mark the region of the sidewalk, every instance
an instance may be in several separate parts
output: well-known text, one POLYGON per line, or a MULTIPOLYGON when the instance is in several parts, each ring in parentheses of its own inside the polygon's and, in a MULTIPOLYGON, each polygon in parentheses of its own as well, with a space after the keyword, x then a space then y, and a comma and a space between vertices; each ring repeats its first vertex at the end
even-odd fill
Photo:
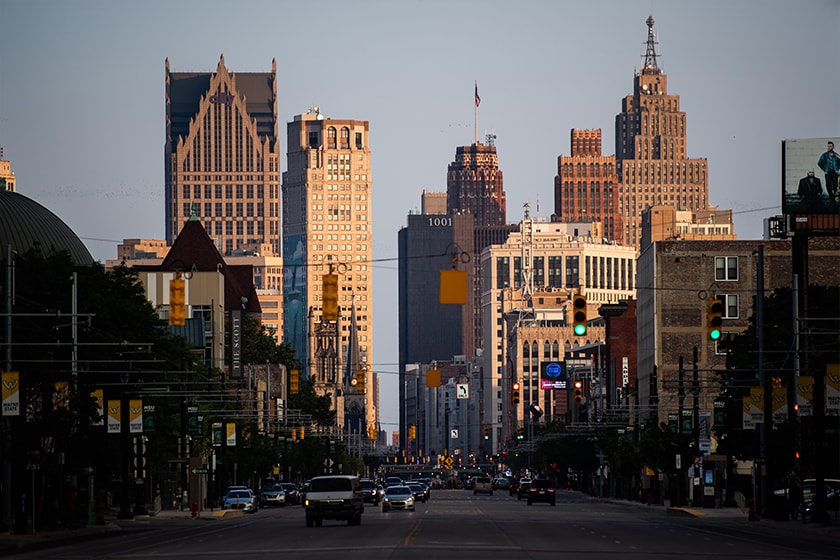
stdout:
POLYGON ((168 509, 146 515, 139 515, 131 519, 117 519, 118 510, 108 510, 105 515, 104 524, 98 525, 89 525, 72 529, 62 528, 55 530, 23 534, 16 534, 8 531, 0 532, 0 557, 12 556, 24 550, 32 550, 55 547, 93 539, 117 536, 125 531, 144 527, 156 522, 162 522, 178 520, 211 521, 234 517, 239 517, 245 514, 240 510, 202 510, 195 519, 189 510, 174 510, 168 509))

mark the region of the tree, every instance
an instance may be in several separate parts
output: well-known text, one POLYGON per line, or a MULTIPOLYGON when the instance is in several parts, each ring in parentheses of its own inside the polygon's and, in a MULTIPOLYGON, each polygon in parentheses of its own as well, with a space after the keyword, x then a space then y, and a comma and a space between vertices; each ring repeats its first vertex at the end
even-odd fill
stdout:
POLYGON ((319 396, 315 390, 314 379, 308 378, 300 381, 298 394, 289 396, 289 408, 301 410, 303 413, 308 414, 321 426, 329 426, 334 424, 336 419, 336 413, 332 408, 332 398, 331 393, 319 396))

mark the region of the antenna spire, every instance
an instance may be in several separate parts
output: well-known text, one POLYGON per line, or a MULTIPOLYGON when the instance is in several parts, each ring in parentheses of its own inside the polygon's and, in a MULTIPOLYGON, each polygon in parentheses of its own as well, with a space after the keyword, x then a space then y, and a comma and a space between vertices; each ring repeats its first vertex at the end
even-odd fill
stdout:
POLYGON ((648 35, 646 43, 645 62, 644 61, 643 73, 658 73, 659 71, 657 59, 656 45, 659 45, 653 30, 654 22, 652 15, 647 18, 646 22, 648 29, 648 35))

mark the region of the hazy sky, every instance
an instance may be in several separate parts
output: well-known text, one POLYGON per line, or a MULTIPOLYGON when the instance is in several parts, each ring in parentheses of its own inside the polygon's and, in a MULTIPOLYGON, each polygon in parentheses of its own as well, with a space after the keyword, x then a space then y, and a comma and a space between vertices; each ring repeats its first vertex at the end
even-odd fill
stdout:
POLYGON ((369 120, 372 156, 374 283, 374 367, 381 379, 382 426, 391 433, 398 425, 397 234, 409 213, 419 211, 421 190, 445 191, 447 165, 454 160, 456 147, 474 142, 473 86, 476 80, 481 98, 477 135, 495 134, 500 167, 504 174, 509 222, 519 222, 525 201, 544 219, 551 215, 557 155, 568 154, 571 128, 602 129, 604 154, 614 154, 614 120, 641 64, 649 14, 655 18, 660 67, 667 73, 669 93, 680 95, 687 122, 688 157, 708 159, 710 202, 733 213, 739 239, 761 239, 764 218, 781 213, 781 142, 783 138, 840 137, 840 0, 542 0, 397 0, 243 1, 0 0, 0 144, 16 175, 18 191, 52 210, 80 236, 97 260, 116 258, 116 246, 123 238, 164 238, 163 178, 165 59, 169 58, 172 72, 214 71, 222 53, 231 72, 270 72, 272 58, 277 60, 281 152, 285 153, 285 123, 317 104, 328 118, 369 120))

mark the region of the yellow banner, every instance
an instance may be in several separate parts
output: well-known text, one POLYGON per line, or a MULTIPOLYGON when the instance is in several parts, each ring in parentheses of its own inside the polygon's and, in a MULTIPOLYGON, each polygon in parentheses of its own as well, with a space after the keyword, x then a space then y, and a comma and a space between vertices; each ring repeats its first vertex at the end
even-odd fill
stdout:
POLYGON ((840 364, 826 364, 825 390, 826 392, 826 414, 833 416, 840 415, 840 364))
POLYGON ((814 381, 813 376, 799 376, 798 379, 796 389, 796 402, 798 406, 798 412, 799 416, 813 416, 813 399, 814 381))
POLYGON ((96 402, 97 409, 99 414, 99 420, 94 421, 91 425, 104 425, 105 421, 104 396, 104 391, 101 389, 96 389, 91 391, 90 395, 96 402))
POLYGON ((68 382, 64 381, 62 382, 56 382, 53 394, 53 409, 66 408, 69 406, 70 396, 70 386, 68 382))
POLYGON ((231 447, 236 446, 236 423, 226 423, 226 436, 227 446, 231 447))
POLYGON ((787 421, 788 417, 787 388, 782 387, 772 389, 772 418, 774 423, 782 423, 787 421))
POLYGON ((2 416, 20 416, 20 387, 19 372, 2 372, 2 416))
POLYGON ((143 410, 142 399, 131 399, 129 402, 129 433, 142 433, 143 429, 143 410))
POLYGON ((107 400, 107 433, 121 433, 121 400, 107 400))

